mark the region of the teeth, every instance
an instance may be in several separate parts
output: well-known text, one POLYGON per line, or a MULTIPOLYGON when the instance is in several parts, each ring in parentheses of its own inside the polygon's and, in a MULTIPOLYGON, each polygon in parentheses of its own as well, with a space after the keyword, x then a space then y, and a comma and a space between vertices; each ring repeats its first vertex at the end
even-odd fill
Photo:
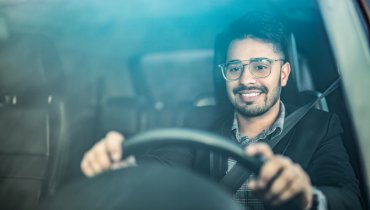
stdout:
POLYGON ((261 94, 259 93, 246 93, 248 94, 245 93, 243 94, 242 95, 242 96, 249 97, 253 97, 261 94))

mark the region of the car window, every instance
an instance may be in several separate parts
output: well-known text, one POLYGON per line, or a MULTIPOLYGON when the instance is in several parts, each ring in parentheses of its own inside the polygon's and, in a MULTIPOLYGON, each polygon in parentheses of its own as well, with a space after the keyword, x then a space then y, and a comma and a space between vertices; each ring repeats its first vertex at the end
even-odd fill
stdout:
MULTIPOLYGON (((315 108, 336 113, 342 122, 344 143, 361 184, 362 193, 367 197, 366 174, 370 174, 370 160, 367 141, 369 102, 367 95, 369 74, 369 0, 350 1, 339 3, 335 1, 243 0, 223 0, 195 1, 181 0, 165 1, 158 0, 114 1, 32 0, 5 0, 0 2, 0 126, 0 151, 1 163, 0 178, 6 176, 8 191, 27 201, 24 205, 34 205, 44 196, 53 193, 70 181, 81 176, 80 161, 85 153, 111 129, 127 134, 127 138, 152 129, 184 126, 188 110, 223 104, 220 95, 225 99, 225 87, 219 84, 223 79, 218 65, 223 62, 219 44, 220 34, 227 25, 248 11, 270 11, 279 15, 288 26, 291 32, 288 58, 292 65, 292 73, 287 86, 282 93, 283 100, 292 105, 300 106, 317 97, 340 76, 343 82, 335 91, 317 104, 315 108), (28 177, 31 183, 26 190, 21 189, 24 185, 10 180, 15 177, 28 177), (27 195, 41 192, 37 198, 27 195)), ((201 124, 202 119, 193 124, 201 124)))

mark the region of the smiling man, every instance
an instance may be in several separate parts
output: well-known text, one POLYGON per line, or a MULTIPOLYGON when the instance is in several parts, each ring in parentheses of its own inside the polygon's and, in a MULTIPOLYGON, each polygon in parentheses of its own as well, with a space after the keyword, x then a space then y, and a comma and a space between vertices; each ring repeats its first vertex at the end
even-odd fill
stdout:
POLYGON ((273 44, 264 42, 261 40, 248 37, 247 38, 234 40, 230 43, 227 55, 227 63, 220 65, 224 77, 227 81, 226 83, 228 96, 235 109, 238 123, 248 125, 257 121, 258 125, 252 130, 246 129, 251 127, 250 125, 239 131, 249 137, 253 137, 262 132, 265 128, 271 126, 268 124, 272 122, 277 118, 280 108, 280 97, 281 87, 286 85, 290 71, 290 67, 289 63, 285 62, 281 53, 275 51, 273 44))
MULTIPOLYGON (((234 109, 234 117, 231 129, 232 133, 231 137, 238 143, 247 148, 247 155, 263 154, 269 161, 263 168, 259 181, 251 180, 248 184, 244 184, 236 193, 234 197, 250 209, 264 209, 264 204, 250 191, 263 192, 261 197, 269 203, 275 205, 281 204, 301 193, 303 200, 303 209, 309 209, 313 207, 327 208, 326 199, 322 192, 312 187, 309 177, 303 169, 286 157, 274 155, 266 145, 252 144, 258 142, 267 142, 281 134, 286 113, 285 106, 280 100, 280 95, 282 87, 286 86, 291 69, 285 57, 287 48, 287 33, 282 23, 266 14, 255 14, 245 16, 232 24, 224 34, 226 41, 225 63, 219 65, 226 83, 226 91, 230 102, 234 109), (313 201, 314 195, 319 197, 320 206, 313 201)), ((231 170, 236 162, 229 158, 227 164, 227 171, 231 170)))
MULTIPOLYGON (((186 120, 189 127, 196 127, 214 131, 227 137, 244 147, 247 155, 263 155, 266 161, 261 170, 259 177, 248 178, 233 197, 250 209, 285 209, 286 202, 298 196, 301 202, 299 209, 361 209, 361 202, 357 181, 349 162, 341 137, 342 130, 339 120, 335 115, 317 110, 311 110, 291 131, 278 141, 272 144, 282 133, 286 117, 296 109, 284 103, 280 98, 282 87, 286 86, 291 70, 287 57, 288 33, 283 24, 275 17, 269 14, 254 12, 246 15, 232 23, 224 32, 222 36, 224 52, 223 62, 218 65, 224 79, 223 83, 232 109, 220 107, 216 111, 201 114, 197 112, 186 120)), ((219 159, 211 159, 208 153, 202 156, 195 153, 174 148, 171 155, 171 150, 155 150, 150 156, 164 163, 187 165, 214 177, 219 180, 232 169, 236 163, 234 159, 215 155, 219 159)), ((111 168, 116 168, 122 156, 121 145, 124 137, 120 134, 112 132, 86 153, 81 163, 81 169, 86 176, 93 176, 111 168)))

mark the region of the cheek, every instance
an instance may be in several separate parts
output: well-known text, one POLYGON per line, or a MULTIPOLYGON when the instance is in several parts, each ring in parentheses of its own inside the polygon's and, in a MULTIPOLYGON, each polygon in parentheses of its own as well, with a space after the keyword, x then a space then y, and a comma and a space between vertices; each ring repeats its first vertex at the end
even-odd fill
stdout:
POLYGON ((281 80, 281 75, 279 71, 279 73, 273 74, 272 73, 271 77, 266 78, 268 79, 264 82, 264 84, 270 91, 279 87, 280 86, 282 81, 281 80))
POLYGON ((237 85, 235 81, 231 82, 226 82, 226 89, 228 93, 229 94, 230 94, 234 91, 233 90, 237 85))
POLYGON ((280 80, 280 78, 274 78, 276 79, 271 79, 261 82, 260 85, 266 88, 267 88, 268 93, 267 91, 266 97, 270 97, 275 91, 279 86, 280 80))
POLYGON ((235 82, 226 82, 226 91, 229 99, 235 98, 234 97, 233 90, 236 86, 237 85, 233 84, 235 82))

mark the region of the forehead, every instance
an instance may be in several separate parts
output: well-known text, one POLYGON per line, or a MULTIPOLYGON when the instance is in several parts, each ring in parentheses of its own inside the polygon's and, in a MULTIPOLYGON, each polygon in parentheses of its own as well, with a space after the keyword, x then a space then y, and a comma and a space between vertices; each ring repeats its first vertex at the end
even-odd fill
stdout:
POLYGON ((251 38, 246 38, 242 39, 236 39, 232 41, 229 45, 227 53, 227 59, 228 61, 233 60, 247 60, 253 58, 265 58, 276 59, 280 58, 279 54, 275 49, 273 44, 271 43, 263 42, 263 41, 251 38))

